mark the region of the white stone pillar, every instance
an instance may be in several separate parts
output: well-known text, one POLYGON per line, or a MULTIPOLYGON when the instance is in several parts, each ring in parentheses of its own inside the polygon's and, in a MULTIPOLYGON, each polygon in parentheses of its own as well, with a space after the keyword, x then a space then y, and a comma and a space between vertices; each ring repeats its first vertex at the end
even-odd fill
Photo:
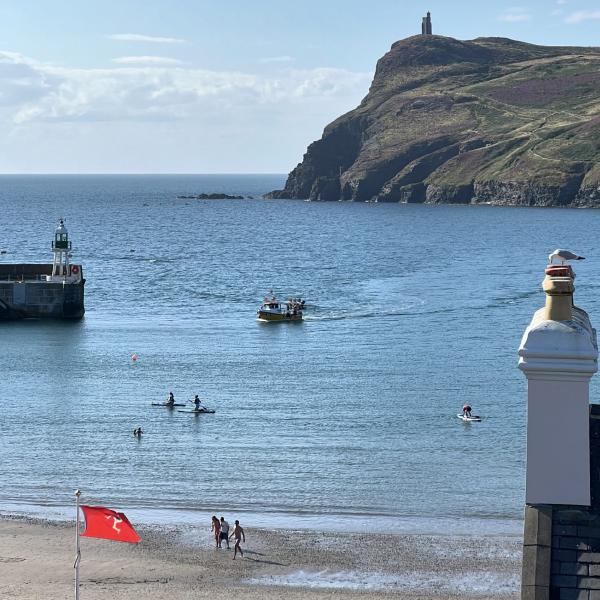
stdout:
POLYGON ((562 504, 590 506, 589 393, 589 380, 597 370, 597 353, 596 334, 586 312, 572 305, 574 274, 569 266, 548 266, 543 286, 547 296, 546 306, 536 312, 522 339, 519 351, 519 367, 526 375, 528 383, 527 448, 526 504, 562 504))

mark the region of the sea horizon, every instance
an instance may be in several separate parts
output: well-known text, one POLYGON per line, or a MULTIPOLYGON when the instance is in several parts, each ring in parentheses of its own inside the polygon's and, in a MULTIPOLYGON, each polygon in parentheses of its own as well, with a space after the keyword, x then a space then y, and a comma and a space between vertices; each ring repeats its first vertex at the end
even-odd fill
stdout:
POLYGON ((138 176, 142 177, 167 176, 195 177, 210 176, 245 176, 252 177, 275 176, 288 177, 286 172, 205 172, 201 173, 153 172, 149 173, 137 172, 121 172, 123 173, 107 172, 73 173, 45 173, 41 172, 31 173, 0 173, 0 177, 12 177, 27 176, 36 177, 41 176, 56 177, 114 176, 116 177, 123 176, 138 176))

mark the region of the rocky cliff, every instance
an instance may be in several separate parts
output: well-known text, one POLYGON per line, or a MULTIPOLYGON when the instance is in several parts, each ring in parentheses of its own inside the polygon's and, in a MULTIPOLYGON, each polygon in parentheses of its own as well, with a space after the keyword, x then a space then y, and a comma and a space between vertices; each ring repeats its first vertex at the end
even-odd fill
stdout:
POLYGON ((358 201, 452 203, 484 203, 536 206, 600 206, 600 48, 543 47, 502 38, 481 38, 466 42, 440 36, 416 36, 397 42, 378 62, 371 88, 359 106, 327 126, 321 139, 311 144, 299 165, 289 175, 284 189, 271 192, 267 197, 358 201))

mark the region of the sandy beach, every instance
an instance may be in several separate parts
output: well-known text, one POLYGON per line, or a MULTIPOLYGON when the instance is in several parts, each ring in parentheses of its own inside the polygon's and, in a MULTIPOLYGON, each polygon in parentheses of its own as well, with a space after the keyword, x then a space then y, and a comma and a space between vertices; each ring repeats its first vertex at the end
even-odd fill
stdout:
MULTIPOLYGON (((143 541, 138 546, 82 537, 81 600, 97 600, 139 597, 144 599, 165 600, 196 598, 286 599, 357 598, 446 598, 470 596, 480 598, 518 598, 521 540, 517 537, 337 534, 302 531, 274 531, 246 528, 245 558, 232 560, 233 551, 213 549, 210 530, 184 527, 152 528, 137 527, 143 541)), ((0 522, 0 597, 24 600, 73 598, 74 524, 4 517, 0 522)))

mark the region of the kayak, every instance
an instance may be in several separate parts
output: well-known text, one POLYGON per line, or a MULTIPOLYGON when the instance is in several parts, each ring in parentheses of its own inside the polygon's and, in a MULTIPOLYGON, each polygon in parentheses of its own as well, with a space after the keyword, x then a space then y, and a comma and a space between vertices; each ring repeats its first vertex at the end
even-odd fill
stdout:
POLYGON ((473 415, 469 417, 462 414, 457 414, 458 418, 465 422, 479 422, 483 419, 479 416, 475 415, 473 415))
POLYGON ((200 414, 205 413, 210 414, 214 414, 215 410, 211 409, 203 408, 205 409, 200 409, 196 410, 196 409, 179 410, 177 411, 181 413, 200 414))
POLYGON ((154 403, 154 402, 150 405, 154 406, 170 408, 176 407, 180 407, 187 406, 183 403, 179 403, 169 404, 162 402, 164 403, 154 403))

